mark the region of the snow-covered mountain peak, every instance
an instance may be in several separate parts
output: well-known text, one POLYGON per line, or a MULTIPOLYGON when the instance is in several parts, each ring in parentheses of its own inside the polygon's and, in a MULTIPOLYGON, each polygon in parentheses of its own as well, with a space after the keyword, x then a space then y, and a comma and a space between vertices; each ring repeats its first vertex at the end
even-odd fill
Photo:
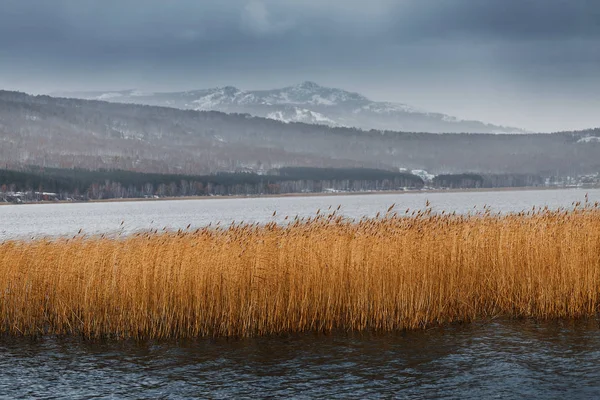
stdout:
POLYGON ((341 106, 345 103, 354 103, 355 106, 361 106, 370 102, 367 98, 357 93, 349 92, 344 90, 322 86, 312 81, 306 81, 301 83, 279 89, 266 90, 257 92, 265 98, 265 102, 272 104, 287 104, 304 105, 327 106, 341 106))
POLYGON ((233 86, 226 86, 224 87, 218 87, 202 91, 193 92, 196 98, 191 101, 190 107, 199 110, 211 110, 228 105, 237 104, 240 99, 243 98, 246 93, 233 86))
POLYGON ((294 86, 293 87, 294 89, 314 92, 319 90, 323 88, 322 87, 316 83, 311 81, 305 81, 301 83, 294 86))
POLYGON ((226 112, 242 113, 289 122, 299 122, 325 124, 332 126, 345 126, 381 130, 432 132, 525 133, 520 129, 487 124, 477 121, 462 120, 448 115, 420 110, 404 103, 381 102, 373 101, 360 94, 341 89, 322 86, 312 81, 305 81, 294 85, 276 89, 245 91, 233 86, 227 86, 193 91, 164 93, 145 93, 133 90, 110 92, 87 92, 60 94, 62 96, 101 100, 115 102, 145 104, 197 110, 212 110, 226 112))
POLYGON ((224 94, 231 96, 234 96, 240 93, 242 91, 241 90, 233 86, 225 86, 221 88, 217 88, 216 90, 220 91, 224 94))

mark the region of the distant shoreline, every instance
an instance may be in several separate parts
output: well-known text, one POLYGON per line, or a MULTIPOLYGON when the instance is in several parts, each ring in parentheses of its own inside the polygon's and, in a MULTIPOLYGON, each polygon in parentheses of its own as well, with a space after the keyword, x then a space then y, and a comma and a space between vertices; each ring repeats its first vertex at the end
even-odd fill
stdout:
POLYGON ((20 206, 25 205, 54 204, 74 204, 97 203, 160 201, 183 200, 207 200, 240 199, 273 198, 302 197, 326 197, 347 196, 370 195, 390 195, 440 193, 466 193, 489 192, 524 191, 565 190, 589 190, 600 189, 600 187, 544 187, 528 186, 525 187, 474 188, 456 189, 409 190, 374 191, 368 192, 328 192, 306 193, 263 194, 261 195, 201 196, 184 196, 152 198, 121 198, 99 199, 84 201, 66 201, 68 200, 34 202, 18 204, 6 202, 0 203, 0 206, 7 205, 16 205, 20 206))

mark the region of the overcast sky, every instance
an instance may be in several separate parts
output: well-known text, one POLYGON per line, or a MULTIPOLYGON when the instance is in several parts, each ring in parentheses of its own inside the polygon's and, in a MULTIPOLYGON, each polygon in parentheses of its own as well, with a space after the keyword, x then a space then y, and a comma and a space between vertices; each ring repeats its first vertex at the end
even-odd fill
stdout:
POLYGON ((401 102, 432 111, 537 131, 552 131, 600 126, 600 1, 592 0, 171 0, 0 0, 0 88, 38 93, 68 90, 109 90, 133 88, 152 91, 175 91, 230 85, 245 89, 274 88, 309 80, 325 85, 359 92, 373 99, 401 102))

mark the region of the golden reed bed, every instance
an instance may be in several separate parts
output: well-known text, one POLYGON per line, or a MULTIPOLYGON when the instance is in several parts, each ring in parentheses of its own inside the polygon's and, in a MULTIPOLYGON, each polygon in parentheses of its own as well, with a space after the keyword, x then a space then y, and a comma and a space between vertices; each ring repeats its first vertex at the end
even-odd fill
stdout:
POLYGON ((597 315, 600 303, 600 211, 598 204, 581 206, 569 211, 533 210, 529 212, 502 216, 483 212, 476 215, 463 216, 392 210, 378 218, 349 223, 333 213, 308 220, 291 220, 289 225, 243 225, 172 233, 146 232, 122 238, 82 237, 55 240, 9 241, 0 244, 0 332, 16 335, 68 334, 86 337, 141 338, 176 338, 206 336, 244 336, 313 331, 323 332, 361 330, 387 331, 420 328, 438 324, 494 317, 573 318, 597 315))

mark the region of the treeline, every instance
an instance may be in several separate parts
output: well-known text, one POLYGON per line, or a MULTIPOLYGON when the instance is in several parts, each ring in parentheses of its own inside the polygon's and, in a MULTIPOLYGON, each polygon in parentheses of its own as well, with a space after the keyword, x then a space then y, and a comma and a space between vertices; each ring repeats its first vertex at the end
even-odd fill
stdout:
POLYGON ((25 200, 56 199, 60 200, 73 199, 79 200, 121 198, 165 197, 219 195, 248 195, 334 191, 396 190, 408 187, 416 189, 423 187, 424 183, 418 176, 405 173, 381 170, 353 168, 345 169, 293 168, 270 171, 269 175, 260 175, 252 173, 224 173, 200 176, 169 174, 153 174, 119 170, 105 170, 63 169, 31 167, 20 171, 0 170, 0 199, 7 201, 20 199, 25 200))
MULTIPOLYGON (((120 198, 131 198, 227 195, 251 195, 297 193, 380 191, 424 188, 425 183, 420 177, 408 173, 364 168, 346 168, 340 169, 328 168, 288 167, 272 170, 265 175, 250 173, 223 173, 202 176, 173 174, 156 174, 119 170, 96 170, 29 167, 21 170, 0 169, 0 201, 85 200, 120 198)), ((503 174, 487 175, 467 173, 438 175, 427 185, 437 188, 483 188, 543 186, 545 181, 541 176, 528 174, 503 174)))
POLYGON ((286 193, 305 192, 321 192, 329 190, 334 191, 396 190, 405 188, 420 189, 425 185, 420 177, 408 173, 366 168, 345 168, 341 169, 327 168, 295 167, 285 167, 271 172, 277 175, 279 189, 286 193))
POLYGON ((463 173, 465 174, 444 174, 436 176, 433 180, 433 186, 439 188, 487 188, 510 187, 532 187, 544 185, 544 177, 533 174, 483 174, 463 173))

